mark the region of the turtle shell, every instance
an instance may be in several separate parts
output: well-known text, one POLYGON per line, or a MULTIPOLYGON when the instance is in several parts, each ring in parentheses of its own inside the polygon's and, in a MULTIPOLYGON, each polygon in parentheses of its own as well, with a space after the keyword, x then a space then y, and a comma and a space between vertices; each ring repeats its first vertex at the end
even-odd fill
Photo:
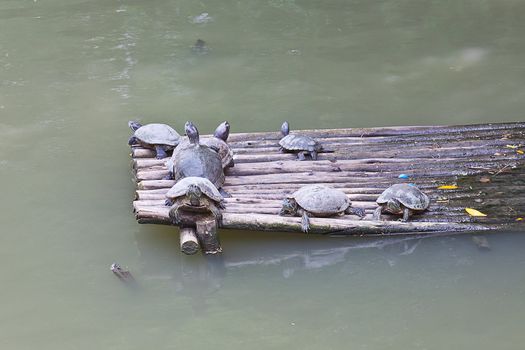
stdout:
POLYGON ((213 149, 217 150, 218 153, 221 159, 223 168, 225 168, 230 165, 233 159, 233 155, 234 155, 232 150, 226 142, 216 137, 207 138, 202 140, 202 144, 203 144, 213 149))
POLYGON ((174 147, 178 145, 180 141, 180 136, 173 128, 168 125, 164 124, 153 123, 144 125, 139 128, 134 132, 134 136, 138 138, 141 142, 152 145, 166 145, 174 147))
POLYGON ((295 199, 298 205, 305 210, 315 215, 332 215, 344 212, 352 203, 343 191, 320 185, 308 185, 302 187, 291 195, 291 198, 295 199))
POLYGON ((221 159, 217 152, 204 145, 187 143, 182 147, 179 145, 176 149, 171 158, 166 164, 167 166, 172 168, 175 180, 178 181, 180 179, 188 177, 204 177, 211 181, 215 187, 220 188, 224 183, 225 179, 221 159))
POLYGON ((171 189, 167 192, 166 197, 170 199, 175 199, 182 196, 186 195, 186 192, 190 185, 194 185, 198 186, 202 193, 215 202, 219 202, 223 199, 220 193, 210 180, 200 177, 185 177, 177 182, 171 189))
POLYGON ((279 145, 285 149, 291 151, 299 151, 303 150, 312 151, 319 151, 321 148, 319 143, 314 139, 308 136, 304 135, 288 134, 279 141, 279 145))
POLYGON ((415 210, 423 210, 427 209, 430 203, 429 197, 420 190, 415 186, 410 185, 406 184, 395 184, 388 188, 380 195, 376 201, 378 204, 382 204, 386 203, 391 199, 397 199, 401 204, 410 209, 415 210))

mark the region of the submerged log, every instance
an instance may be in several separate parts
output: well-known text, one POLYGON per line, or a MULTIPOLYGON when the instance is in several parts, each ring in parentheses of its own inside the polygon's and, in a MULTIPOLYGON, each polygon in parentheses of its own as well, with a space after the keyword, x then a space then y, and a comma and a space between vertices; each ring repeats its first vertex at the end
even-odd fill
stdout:
MULTIPOLYGON (((278 216, 282 199, 305 184, 319 183, 344 190, 355 206, 365 209, 366 218, 361 221, 350 215, 331 218, 311 218, 311 233, 363 235, 390 235, 444 232, 448 233, 523 228, 523 220, 516 220, 525 216, 525 123, 500 123, 460 126, 401 127, 318 130, 300 130, 292 132, 316 137, 328 152, 320 153, 318 161, 297 161, 294 154, 278 152, 279 132, 230 134, 229 142, 235 153, 236 166, 227 169, 224 189, 232 198, 226 198, 222 218, 217 224, 222 228, 274 231, 300 231, 300 218, 278 216), (403 182, 412 182, 430 196, 432 203, 428 211, 415 216, 407 223, 397 221, 399 217, 384 215, 385 221, 370 221, 377 196, 390 185, 403 182), (481 210, 488 217, 471 217, 464 211, 466 207, 481 210), (443 190, 438 186, 456 184, 457 189, 443 190), (400 179, 399 174, 405 174, 409 179, 400 179)), ((163 205, 165 193, 176 182, 162 179, 168 173, 163 160, 155 159, 153 151, 137 147, 132 147, 132 166, 137 185, 133 207, 138 223, 172 224, 168 216, 169 208, 163 205)), ((215 226, 205 218, 188 217, 187 221, 195 226, 201 247, 206 242, 220 250, 215 226)), ((211 251, 216 248, 203 248, 211 251)))

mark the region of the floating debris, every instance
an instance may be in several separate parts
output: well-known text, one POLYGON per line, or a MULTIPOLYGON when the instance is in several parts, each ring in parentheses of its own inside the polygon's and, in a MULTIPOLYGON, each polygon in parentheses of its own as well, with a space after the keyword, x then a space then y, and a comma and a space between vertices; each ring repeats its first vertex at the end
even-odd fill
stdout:
POLYGON ((400 174, 398 177, 398 178, 403 179, 408 179, 409 177, 409 175, 405 174, 400 174))
POLYGON ((508 148, 512 149, 516 149, 519 147, 516 145, 509 145, 509 144, 505 146, 508 148))
POLYGON ((292 55, 301 55, 301 51, 297 49, 291 49, 287 51, 287 54, 292 55))
POLYGON ((525 220, 521 217, 516 218, 516 221, 521 221, 525 220))
POLYGON ((209 22, 213 21, 213 18, 206 12, 204 12, 192 18, 192 23, 199 24, 209 23, 209 22))
POLYGON ((521 150, 517 150, 516 152, 521 155, 525 154, 525 151, 521 150))
POLYGON ((110 269, 120 280, 127 281, 134 281, 134 279, 129 270, 123 268, 117 263, 113 263, 110 268, 110 269))
POLYGON ((486 217, 487 215, 475 209, 471 208, 465 208, 465 210, 470 216, 477 217, 486 217))
POLYGON ((449 190, 458 189, 458 186, 456 185, 441 185, 443 186, 439 186, 438 189, 445 190, 449 190))

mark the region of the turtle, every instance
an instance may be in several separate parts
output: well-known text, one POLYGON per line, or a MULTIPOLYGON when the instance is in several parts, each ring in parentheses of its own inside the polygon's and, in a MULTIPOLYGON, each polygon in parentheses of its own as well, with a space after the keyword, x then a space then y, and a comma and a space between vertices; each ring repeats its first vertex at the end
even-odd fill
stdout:
POLYGON ((234 166, 233 154, 234 155, 232 150, 226 142, 229 135, 230 126, 228 122, 224 121, 223 123, 219 124, 214 133, 213 137, 204 139, 202 140, 202 144, 206 145, 211 148, 218 152, 222 162, 223 168, 230 167, 234 166))
POLYGON ((283 200, 282 206, 279 215, 284 216, 302 216, 301 227, 303 232, 309 232, 309 216, 324 217, 336 216, 337 215, 351 214, 359 216, 362 220, 365 216, 363 208, 352 207, 349 199, 343 191, 326 186, 313 184, 302 187, 283 200))
POLYGON ((316 140, 308 136, 304 135, 297 135, 289 133, 289 124, 286 120, 281 127, 281 132, 284 137, 280 139, 279 144, 281 148, 281 151, 288 152, 292 152, 297 154, 297 159, 302 161, 306 159, 305 157, 308 153, 313 160, 317 160, 317 155, 322 149, 321 144, 316 140))
POLYGON ((169 173, 166 179, 173 179, 177 181, 183 178, 192 176, 195 177, 204 177, 211 181, 216 188, 220 189, 225 181, 221 158, 217 152, 211 148, 199 142, 199 133, 197 128, 192 122, 188 121, 185 125, 185 129, 188 140, 179 145, 174 152, 172 156, 166 163, 169 173))
POLYGON ((375 202, 380 206, 374 211, 373 218, 376 220, 380 220, 381 215, 384 211, 392 214, 403 214, 402 221, 407 221, 412 213, 416 211, 424 211, 430 206, 430 198, 420 190, 420 189, 413 185, 402 183, 404 184, 395 184, 386 189, 378 198, 375 202))
POLYGON ((220 209, 224 208, 222 195, 211 181, 205 178, 190 176, 179 180, 166 194, 166 199, 165 204, 171 207, 169 213, 170 218, 177 224, 180 222, 178 213, 181 209, 194 212, 211 212, 215 218, 220 218, 220 209))
POLYGON ((165 124, 154 123, 143 125, 134 121, 129 121, 128 126, 135 132, 130 138, 127 144, 132 145, 139 144, 147 148, 155 149, 157 159, 162 159, 168 157, 166 152, 175 148, 179 144, 181 137, 173 128, 165 124))

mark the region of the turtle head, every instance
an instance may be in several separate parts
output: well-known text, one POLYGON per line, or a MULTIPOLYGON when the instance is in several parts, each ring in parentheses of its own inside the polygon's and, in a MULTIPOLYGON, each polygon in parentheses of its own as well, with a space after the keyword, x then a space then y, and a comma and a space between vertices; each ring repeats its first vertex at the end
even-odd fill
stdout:
POLYGON ((202 196, 202 192, 200 188, 196 185, 194 184, 190 184, 192 185, 189 185, 187 190, 186 192, 186 196, 187 196, 189 200, 191 205, 195 206, 199 206, 200 204, 200 197, 202 196))
POLYGON ((290 198, 287 198, 283 200, 281 209, 279 215, 284 216, 294 216, 297 212, 298 208, 297 203, 294 199, 290 198))
POLYGON ((286 120, 282 125, 281 128, 281 132, 283 136, 287 136, 289 133, 289 124, 286 120))
POLYGON ((401 203, 396 199, 390 199, 386 204, 386 210, 391 213, 394 214, 399 214, 403 212, 403 210, 401 206, 401 203))
POLYGON ((130 121, 129 120, 128 125, 131 129, 131 130, 135 131, 141 127, 142 127, 142 124, 139 123, 135 121, 130 121))
POLYGON ((138 144, 139 142, 138 138, 134 136, 131 136, 128 141, 128 145, 132 146, 133 145, 138 144))
POLYGON ((188 137, 190 142, 193 144, 198 144, 199 142, 199 134, 198 130, 194 124, 190 121, 187 121, 185 124, 185 132, 188 137))
POLYGON ((229 135, 230 130, 230 126, 228 122, 226 121, 224 121, 217 127, 214 133, 214 137, 221 139, 226 142, 229 135))

